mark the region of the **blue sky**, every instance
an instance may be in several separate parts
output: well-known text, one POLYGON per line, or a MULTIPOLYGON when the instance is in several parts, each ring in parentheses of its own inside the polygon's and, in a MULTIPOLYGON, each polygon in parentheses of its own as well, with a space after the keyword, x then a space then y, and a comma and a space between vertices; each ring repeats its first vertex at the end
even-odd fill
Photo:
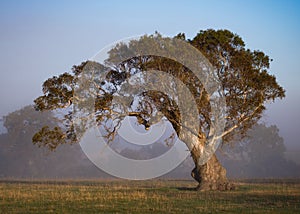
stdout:
POLYGON ((0 1, 0 60, 1 64, 0 93, 1 104, 0 117, 32 102, 33 99, 41 94, 41 85, 43 81, 52 76, 69 70, 73 65, 90 58, 103 47, 117 40, 146 33, 150 34, 158 31, 164 35, 173 36, 180 32, 185 32, 188 38, 192 38, 200 31, 208 28, 219 29, 228 29, 240 35, 244 40, 249 48, 262 50, 274 60, 271 65, 271 73, 276 75, 279 82, 287 91, 287 98, 272 105, 266 113, 265 122, 277 125, 289 148, 299 147, 298 135, 300 124, 300 115, 299 110, 300 102, 299 87, 300 73, 299 66, 300 56, 299 52, 300 48, 300 1, 210 1, 124 1, 47 1, 8 1, 0 1))

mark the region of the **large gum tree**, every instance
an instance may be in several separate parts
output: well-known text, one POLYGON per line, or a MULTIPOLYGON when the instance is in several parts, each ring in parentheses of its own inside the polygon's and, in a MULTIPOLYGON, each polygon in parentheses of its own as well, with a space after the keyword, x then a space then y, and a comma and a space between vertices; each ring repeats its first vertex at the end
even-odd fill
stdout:
MULTIPOLYGON (((167 120, 171 125, 178 138, 188 146, 195 165, 191 175, 199 184, 197 190, 227 190, 234 187, 227 180, 226 171, 214 154, 203 164, 203 149, 210 139, 209 134, 215 119, 211 114, 212 107, 210 100, 210 94, 202 81, 186 66, 170 58, 153 55, 144 55, 132 56, 120 61, 119 58, 131 52, 136 46, 141 45, 149 49, 165 49, 164 45, 156 46, 151 43, 151 39, 163 38, 158 33, 132 41, 127 44, 120 43, 109 51, 109 55, 104 64, 88 61, 72 68, 72 72, 68 72, 50 78, 43 83, 43 95, 35 99, 35 108, 40 111, 49 110, 60 110, 61 125, 55 128, 43 127, 33 137, 33 142, 53 150, 60 144, 79 142, 80 136, 76 135, 74 120, 75 113, 72 108, 79 98, 75 92, 83 73, 87 68, 101 72, 105 72, 105 76, 92 82, 95 99, 93 106, 94 115, 98 124, 103 126, 109 143, 113 140, 124 117, 135 117, 137 122, 148 130, 150 126, 162 120, 167 120), (174 81, 167 84, 161 84, 161 88, 135 93, 135 88, 127 89, 126 93, 120 94, 121 87, 132 76, 138 77, 140 82, 146 81, 151 82, 158 81, 146 75, 149 70, 159 70, 181 81, 188 89, 194 100, 193 104, 185 103, 185 108, 193 108, 189 105, 196 105, 197 113, 197 129, 188 126, 182 120, 182 113, 176 97, 163 93, 162 87, 169 87, 179 95, 182 89, 174 81), (115 95, 126 97, 128 99, 117 106, 113 101, 115 95)), ((223 97, 226 103, 226 110, 217 115, 225 121, 224 128, 217 138, 221 138, 224 145, 230 143, 235 136, 243 137, 247 131, 260 119, 267 103, 285 96, 285 91, 277 82, 275 77, 268 72, 271 59, 261 51, 245 49, 245 44, 241 37, 227 30, 209 30, 200 31, 192 40, 187 40, 183 33, 176 35, 174 39, 185 41, 201 52, 206 59, 210 62, 214 69, 209 71, 213 77, 217 78, 219 83, 218 94, 223 97)), ((166 81, 162 75, 160 81, 166 81)), ((189 115, 185 112, 188 116, 195 117, 195 115, 189 115)), ((185 50, 181 50, 183 55, 185 50)), ((86 124, 82 125, 87 128, 86 124)))

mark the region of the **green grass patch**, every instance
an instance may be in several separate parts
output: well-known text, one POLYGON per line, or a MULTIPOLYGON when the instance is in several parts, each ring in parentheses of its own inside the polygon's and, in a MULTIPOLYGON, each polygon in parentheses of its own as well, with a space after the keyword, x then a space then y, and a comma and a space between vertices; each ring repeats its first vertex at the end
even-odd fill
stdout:
POLYGON ((192 191, 196 184, 192 181, 162 180, 138 181, 114 180, 109 180, 105 181, 0 181, 0 213, 107 213, 240 213, 300 213, 300 182, 236 182, 237 190, 226 192, 212 191, 214 192, 202 192, 192 191))

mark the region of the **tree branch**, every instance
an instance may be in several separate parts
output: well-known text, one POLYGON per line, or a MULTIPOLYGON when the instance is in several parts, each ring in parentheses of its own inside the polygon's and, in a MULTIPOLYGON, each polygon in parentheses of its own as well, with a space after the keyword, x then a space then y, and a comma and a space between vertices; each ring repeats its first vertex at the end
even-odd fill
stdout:
POLYGON ((250 119, 251 119, 251 118, 256 112, 259 108, 263 106, 263 103, 260 104, 260 105, 255 108, 251 115, 247 116, 248 117, 241 118, 239 122, 224 132, 220 135, 214 138, 217 139, 221 138, 230 133, 239 127, 240 124, 250 119))

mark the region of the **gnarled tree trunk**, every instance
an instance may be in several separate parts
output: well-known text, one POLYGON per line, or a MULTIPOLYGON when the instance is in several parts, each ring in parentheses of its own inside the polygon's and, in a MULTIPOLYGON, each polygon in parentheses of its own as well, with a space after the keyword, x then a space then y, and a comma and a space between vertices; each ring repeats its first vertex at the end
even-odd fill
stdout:
POLYGON ((192 176, 199 184, 196 189, 201 191, 212 190, 230 190, 235 189, 233 185, 229 183, 226 174, 226 170, 220 163, 217 158, 215 154, 213 154, 209 160, 203 165, 199 165, 198 162, 198 154, 196 154, 192 151, 191 153, 195 164, 195 168, 193 169, 191 174, 192 176))
MULTIPOLYGON (((207 140, 206 135, 200 132, 196 132, 197 129, 193 129, 193 125, 188 124, 183 127, 192 127, 182 132, 177 132, 180 138, 187 146, 191 153, 195 166, 195 167, 192 171, 191 175, 199 184, 196 189, 201 191, 212 190, 230 190, 235 189, 233 185, 229 183, 226 174, 226 170, 220 163, 214 153, 216 151, 212 149, 211 146, 207 146, 207 140), (197 135, 194 133, 200 133, 197 135), (207 157, 209 159, 206 161, 207 157)), ((214 142, 210 142, 212 146, 214 142)), ((178 131, 180 129, 174 129, 178 131)))

